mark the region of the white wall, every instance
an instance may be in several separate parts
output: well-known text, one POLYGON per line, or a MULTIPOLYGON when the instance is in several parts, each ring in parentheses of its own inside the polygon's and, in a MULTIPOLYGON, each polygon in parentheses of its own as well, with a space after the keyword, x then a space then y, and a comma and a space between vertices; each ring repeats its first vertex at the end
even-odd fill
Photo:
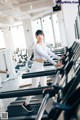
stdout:
MULTIPOLYGON (((6 68, 4 58, 2 51, 0 49, 0 70, 6 71, 6 68)), ((1 73, 3 74, 1 74, 0 72, 0 78, 1 76, 0 82, 1 82, 6 79, 6 74, 1 73)))
MULTIPOLYGON (((7 68, 9 73, 9 78, 13 79, 17 76, 16 75, 15 69, 13 64, 12 57, 11 50, 7 49, 4 49, 0 50, 0 70, 6 71, 7 68)), ((1 80, 2 78, 1 82, 5 80, 7 76, 7 74, 2 74, 4 73, 0 74, 1 80)))
MULTIPOLYGON (((78 4, 68 4, 70 3, 66 4, 64 4, 66 3, 62 4, 62 7, 64 19, 65 25, 66 37, 68 45, 69 48, 76 39, 75 38, 75 36, 74 25, 77 14, 78 10, 78 4)), ((65 0, 67 1, 69 0, 65 0)))
POLYGON ((28 20, 23 20, 23 27, 25 36, 26 44, 28 52, 29 57, 30 56, 32 52, 32 50, 34 47, 34 41, 32 29, 32 23, 31 19, 26 19, 28 20))
POLYGON ((5 44, 6 48, 8 49, 12 49, 13 51, 13 44, 12 40, 11 31, 10 32, 9 28, 5 28, 4 30, 3 28, 3 33, 5 44))
POLYGON ((61 38, 61 46, 67 46, 68 42, 67 44, 66 34, 65 31, 66 33, 65 29, 64 20, 62 11, 59 11, 58 13, 59 25, 60 32, 61 38))
POLYGON ((32 23, 31 19, 28 19, 23 21, 23 26, 26 40, 27 49, 29 49, 34 42, 32 28, 32 23))

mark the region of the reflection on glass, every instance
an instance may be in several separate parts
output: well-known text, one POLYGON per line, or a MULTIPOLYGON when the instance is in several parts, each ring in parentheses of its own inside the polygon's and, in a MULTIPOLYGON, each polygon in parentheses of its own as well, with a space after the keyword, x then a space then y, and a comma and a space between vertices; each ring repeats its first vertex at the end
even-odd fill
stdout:
POLYGON ((16 48, 20 48, 21 49, 26 48, 26 43, 24 33, 23 26, 18 26, 20 27, 15 27, 11 28, 11 32, 13 41, 14 50, 16 50, 16 48))

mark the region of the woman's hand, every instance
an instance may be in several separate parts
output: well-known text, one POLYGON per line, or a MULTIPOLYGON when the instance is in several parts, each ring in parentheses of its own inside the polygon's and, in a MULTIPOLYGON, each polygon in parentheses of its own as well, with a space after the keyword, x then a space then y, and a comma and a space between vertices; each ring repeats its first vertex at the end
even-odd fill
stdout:
POLYGON ((65 59, 65 55, 63 55, 62 54, 61 59, 65 59))
POLYGON ((63 66, 62 62, 58 61, 56 65, 54 66, 58 68, 60 67, 64 67, 63 66))

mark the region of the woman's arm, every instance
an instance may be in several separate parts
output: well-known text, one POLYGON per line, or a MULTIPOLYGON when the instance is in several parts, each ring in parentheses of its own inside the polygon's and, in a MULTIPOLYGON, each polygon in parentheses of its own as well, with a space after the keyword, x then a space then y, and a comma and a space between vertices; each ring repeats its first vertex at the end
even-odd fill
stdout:
POLYGON ((55 58, 59 60, 62 58, 58 56, 54 53, 47 47, 47 51, 49 55, 50 54, 53 58, 55 58))
POLYGON ((36 45, 35 49, 36 53, 37 53, 42 56, 45 57, 48 61, 54 65, 58 64, 48 55, 48 53, 43 50, 41 46, 37 45, 36 45))

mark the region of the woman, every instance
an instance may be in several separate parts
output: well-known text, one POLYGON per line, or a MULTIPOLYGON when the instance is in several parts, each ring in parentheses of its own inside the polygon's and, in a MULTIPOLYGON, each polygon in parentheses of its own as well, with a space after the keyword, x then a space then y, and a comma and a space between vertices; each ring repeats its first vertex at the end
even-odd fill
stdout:
MULTIPOLYGON (((56 63, 49 55, 50 55, 54 58, 58 59, 59 60, 62 58, 56 55, 52 52, 47 47, 44 43, 44 34, 42 30, 37 30, 35 34, 37 41, 36 45, 35 43, 34 56, 34 61, 30 72, 35 72, 42 71, 46 70, 44 68, 44 61, 47 60, 51 63, 56 67, 58 67, 62 66, 62 63, 60 62, 56 63)), ((33 88, 38 87, 40 81, 41 85, 42 86, 46 86, 47 85, 46 80, 47 80, 46 77, 40 77, 36 78, 32 78, 32 86, 33 88)), ((29 104, 30 99, 31 101, 31 97, 32 96, 28 97, 28 100, 27 98, 25 103, 23 103, 23 108, 27 110, 28 112, 32 112, 33 111, 29 104)))

